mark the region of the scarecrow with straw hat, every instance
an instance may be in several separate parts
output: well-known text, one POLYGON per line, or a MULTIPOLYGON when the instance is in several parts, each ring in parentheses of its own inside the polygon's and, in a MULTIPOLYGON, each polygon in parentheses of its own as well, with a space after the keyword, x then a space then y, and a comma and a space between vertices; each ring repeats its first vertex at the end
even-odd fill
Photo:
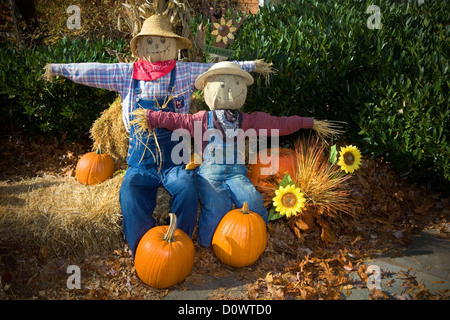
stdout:
POLYGON ((240 209, 246 201, 250 210, 259 213, 266 222, 268 215, 263 203, 263 198, 246 176, 247 169, 244 164, 245 158, 242 154, 243 148, 239 148, 239 142, 252 135, 289 135, 301 129, 313 129, 320 134, 331 135, 337 133, 333 124, 323 121, 317 121, 312 118, 296 116, 284 117, 275 117, 263 112, 254 112, 250 114, 239 111, 245 103, 247 92, 247 86, 253 84, 254 80, 252 76, 235 63, 226 61, 215 64, 207 71, 199 76, 195 82, 196 89, 204 90, 205 101, 211 111, 202 111, 189 115, 140 109, 133 112, 136 117, 133 122, 149 131, 165 128, 171 130, 182 128, 187 130, 194 139, 194 143, 202 143, 201 147, 196 149, 202 154, 203 162, 196 170, 196 180, 202 209, 198 224, 198 236, 197 240, 201 246, 210 246, 215 229, 225 214, 231 210, 233 203, 240 209), (199 123, 201 123, 201 135, 196 131, 199 123))
MULTIPOLYGON (((133 63, 86 63, 50 64, 46 66, 44 77, 49 79, 53 76, 59 75, 81 84, 117 91, 122 98, 123 108, 123 120, 129 135, 129 148, 127 158, 128 167, 120 191, 120 201, 123 217, 123 226, 125 237, 134 256, 139 240, 150 229, 155 226, 156 222, 152 215, 156 205, 157 190, 162 184, 171 196, 171 211, 178 216, 178 227, 191 237, 196 223, 198 193, 194 181, 194 173, 183 166, 174 164, 171 158, 172 149, 178 143, 171 140, 171 131, 159 127, 151 133, 140 134, 132 123, 134 118, 133 111, 140 108, 182 114, 188 113, 196 79, 212 65, 192 62, 181 62, 176 60, 178 50, 190 48, 192 44, 189 40, 174 33, 169 22, 159 15, 154 15, 144 21, 141 31, 130 42, 133 55, 139 59, 133 63)), ((260 60, 238 63, 242 68, 250 72, 255 72, 271 70, 270 65, 260 60)))

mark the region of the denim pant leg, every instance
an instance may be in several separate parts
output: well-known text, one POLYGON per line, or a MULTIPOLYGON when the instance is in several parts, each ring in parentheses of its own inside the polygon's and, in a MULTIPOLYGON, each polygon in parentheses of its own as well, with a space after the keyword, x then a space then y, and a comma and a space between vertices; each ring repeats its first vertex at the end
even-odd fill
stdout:
POLYGON ((224 180, 225 173, 222 169, 228 166, 218 165, 204 164, 198 168, 196 180, 198 188, 199 196, 202 207, 198 223, 198 235, 197 242, 204 247, 209 247, 211 244, 212 238, 219 223, 226 213, 228 213, 232 208, 232 201, 229 187, 227 185, 224 180))
POLYGON ((177 214, 177 227, 182 230, 191 237, 193 236, 193 232, 196 224, 198 208, 198 196, 197 187, 195 181, 195 173, 191 170, 185 170, 183 166, 175 166, 164 171, 162 178, 162 184, 171 195, 171 212, 177 214))
POLYGON ((230 188, 233 201, 237 208, 241 208, 244 202, 247 202, 249 206, 249 210, 257 213, 262 216, 262 217, 267 224, 268 212, 264 205, 263 199, 262 195, 258 192, 254 186, 246 176, 246 170, 245 166, 241 165, 235 165, 232 175, 231 172, 227 177, 227 183, 230 188))
POLYGON ((152 215, 156 205, 156 197, 158 188, 160 185, 160 178, 150 170, 145 170, 135 167, 129 167, 126 173, 120 189, 120 193, 119 197, 123 216, 123 228, 125 236, 134 257, 139 242, 142 237, 147 231, 155 226, 156 222, 152 215))

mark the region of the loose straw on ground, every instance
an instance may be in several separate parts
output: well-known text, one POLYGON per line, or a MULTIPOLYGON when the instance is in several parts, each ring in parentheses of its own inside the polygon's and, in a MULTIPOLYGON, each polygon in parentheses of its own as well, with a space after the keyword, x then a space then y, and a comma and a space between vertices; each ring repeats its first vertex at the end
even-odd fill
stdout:
MULTIPOLYGON (((125 243, 122 228, 122 214, 119 199, 119 192, 124 176, 124 172, 118 172, 114 177, 100 184, 89 186, 78 183, 74 177, 66 177, 50 175, 23 180, 18 182, 0 181, 0 233, 3 241, 7 241, 24 248, 39 248, 55 255, 80 255, 99 254, 122 247, 125 243)), ((153 214, 158 224, 167 224, 168 213, 170 212, 170 194, 163 188, 159 188, 157 195, 157 205, 153 214)))

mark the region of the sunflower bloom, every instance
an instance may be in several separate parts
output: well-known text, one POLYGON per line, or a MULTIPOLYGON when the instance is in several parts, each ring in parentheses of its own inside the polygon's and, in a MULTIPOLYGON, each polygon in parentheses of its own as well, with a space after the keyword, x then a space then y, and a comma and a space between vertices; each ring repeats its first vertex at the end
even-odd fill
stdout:
POLYGON ((359 168, 359 167, 361 163, 361 154, 359 150, 359 149, 354 146, 350 145, 351 146, 341 147, 340 154, 340 158, 338 164, 341 168, 343 170, 347 173, 352 173, 359 168))
POLYGON ((299 191, 300 189, 291 184, 285 187, 281 186, 278 190, 275 191, 276 197, 273 198, 273 205, 275 206, 275 210, 279 212, 289 218, 296 215, 300 212, 305 205, 306 200, 303 196, 305 195, 299 191))
POLYGON ((234 35, 232 34, 236 31, 236 27, 232 26, 233 21, 231 20, 226 21, 222 16, 220 23, 215 23, 213 24, 214 30, 212 31, 212 35, 218 36, 216 38, 216 42, 218 43, 222 41, 224 44, 228 44, 228 39, 234 39, 234 35))

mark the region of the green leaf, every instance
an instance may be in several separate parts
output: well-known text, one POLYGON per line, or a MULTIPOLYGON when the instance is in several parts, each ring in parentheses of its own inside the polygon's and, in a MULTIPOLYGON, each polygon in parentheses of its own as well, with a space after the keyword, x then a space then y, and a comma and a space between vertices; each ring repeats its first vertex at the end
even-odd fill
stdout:
POLYGON ((273 207, 269 210, 268 221, 273 221, 278 219, 284 216, 285 215, 278 213, 280 212, 277 212, 275 207, 273 207))
POLYGON ((337 161, 337 156, 338 152, 336 146, 337 145, 333 145, 330 149, 330 156, 329 160, 331 164, 335 164, 337 161))
POLYGON ((295 184, 290 176, 289 172, 288 174, 287 172, 286 174, 282 180, 279 185, 285 188, 286 186, 291 185, 295 185, 295 184))

